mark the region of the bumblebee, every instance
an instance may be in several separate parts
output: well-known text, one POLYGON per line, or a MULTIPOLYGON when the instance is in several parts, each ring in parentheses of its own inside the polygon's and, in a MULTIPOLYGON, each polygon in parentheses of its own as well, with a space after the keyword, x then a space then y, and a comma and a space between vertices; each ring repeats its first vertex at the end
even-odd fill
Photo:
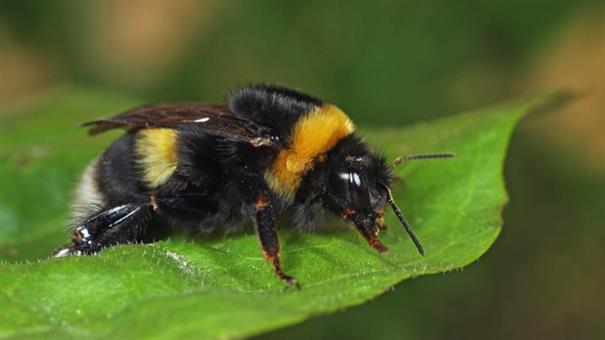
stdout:
POLYGON ((388 249, 377 237, 384 227, 384 209, 389 203, 421 255, 424 250, 392 197, 390 186, 394 179, 392 168, 403 161, 415 159, 451 157, 451 154, 435 154, 401 157, 389 166, 383 157, 371 151, 355 132, 355 126, 346 114, 336 106, 304 93, 284 87, 260 84, 243 87, 229 94, 225 104, 160 104, 143 106, 114 116, 85 123, 91 136, 119 127, 127 131, 86 169, 77 188, 70 245, 56 252, 55 256, 92 255, 110 246, 146 240, 157 232, 159 220, 160 229, 168 231, 183 230, 194 233, 209 233, 215 230, 252 221, 265 259, 271 262, 276 275, 286 284, 298 285, 296 279, 284 273, 280 264, 280 249, 275 217, 278 212, 289 214, 297 227, 307 230, 314 229, 326 209, 350 222, 372 247, 381 253, 388 249))

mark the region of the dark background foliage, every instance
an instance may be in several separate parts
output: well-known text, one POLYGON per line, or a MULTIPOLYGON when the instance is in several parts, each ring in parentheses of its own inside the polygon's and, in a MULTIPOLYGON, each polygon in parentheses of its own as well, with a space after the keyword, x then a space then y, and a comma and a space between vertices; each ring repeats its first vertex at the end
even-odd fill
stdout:
POLYGON ((531 119, 516 134, 505 170, 511 201, 504 213, 504 230, 492 250, 475 264, 462 271, 407 281, 370 303, 263 336, 268 338, 321 336, 443 338, 513 338, 522 337, 557 338, 605 336, 602 291, 604 255, 605 142, 602 134, 605 118, 605 4, 599 0, 475 1, 254 1, 34 1, 0 1, 0 114, 33 101, 51 88, 69 84, 100 88, 152 101, 220 101, 224 93, 238 85, 256 81, 276 82, 304 89, 341 106, 362 126, 404 125, 522 95, 561 88, 572 88, 583 95, 559 114, 531 119))

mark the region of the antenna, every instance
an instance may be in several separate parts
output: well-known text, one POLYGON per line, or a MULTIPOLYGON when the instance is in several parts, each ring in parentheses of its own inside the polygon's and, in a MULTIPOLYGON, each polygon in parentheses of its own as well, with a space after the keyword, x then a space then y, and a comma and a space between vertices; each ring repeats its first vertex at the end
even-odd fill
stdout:
POLYGON ((402 163, 408 161, 416 160, 435 159, 450 158, 454 158, 455 154, 451 152, 445 153, 422 154, 420 154, 405 156, 400 156, 395 159, 388 168, 389 172, 402 163))
POLYGON ((422 246, 420 242, 415 235, 411 227, 401 211, 394 200, 391 190, 389 187, 381 183, 382 186, 386 189, 387 193, 387 200, 390 205, 407 233, 417 248, 421 256, 424 256, 424 251, 422 246))

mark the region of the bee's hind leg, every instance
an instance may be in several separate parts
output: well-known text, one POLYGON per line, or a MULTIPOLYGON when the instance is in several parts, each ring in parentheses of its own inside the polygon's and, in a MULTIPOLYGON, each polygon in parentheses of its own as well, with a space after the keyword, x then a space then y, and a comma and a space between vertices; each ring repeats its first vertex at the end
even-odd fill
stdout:
POLYGON ((143 204, 126 204, 107 209, 89 218, 73 229, 70 246, 55 252, 54 257, 60 257, 74 255, 88 255, 93 254, 107 247, 114 245, 137 241, 145 232, 150 222, 152 207, 151 203, 143 204))

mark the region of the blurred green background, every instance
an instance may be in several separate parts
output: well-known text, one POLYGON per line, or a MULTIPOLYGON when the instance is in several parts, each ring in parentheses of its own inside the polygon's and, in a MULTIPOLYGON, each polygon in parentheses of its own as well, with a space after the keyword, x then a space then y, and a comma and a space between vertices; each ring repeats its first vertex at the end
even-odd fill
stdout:
POLYGON ((523 95, 564 88, 577 91, 582 95, 558 114, 530 119, 516 133, 505 170, 511 202, 504 212, 504 230, 495 245, 481 260, 462 271, 412 280, 401 284, 370 303, 266 335, 260 338, 350 337, 357 338, 605 338, 605 300, 602 287, 605 282, 605 134, 605 2, 592 0, 426 1, 128 1, 29 0, 0 2, 0 114, 29 104, 55 88, 70 85, 101 89, 152 101, 220 101, 226 92, 241 84, 260 81, 275 82, 302 89, 338 104, 361 126, 402 125, 438 117, 523 95))

